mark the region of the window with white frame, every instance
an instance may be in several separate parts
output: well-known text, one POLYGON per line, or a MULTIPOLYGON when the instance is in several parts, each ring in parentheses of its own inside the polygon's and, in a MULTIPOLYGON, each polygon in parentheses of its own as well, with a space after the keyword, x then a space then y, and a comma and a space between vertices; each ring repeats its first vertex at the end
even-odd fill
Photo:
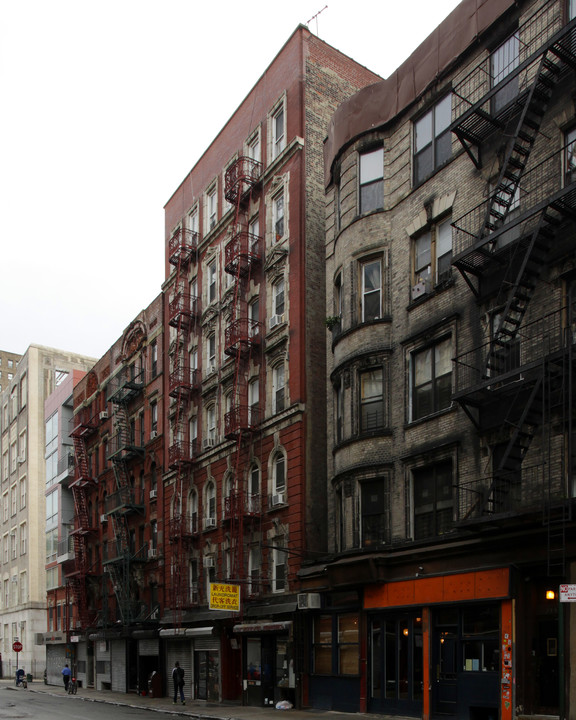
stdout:
POLYGON ((10 393, 10 398, 11 416, 12 420, 16 418, 18 413, 18 387, 14 386, 10 393))
POLYGON ((272 309, 273 317, 277 322, 270 325, 282 323, 284 322, 285 303, 285 283, 284 278, 279 278, 272 286, 272 309))
POLYGON ((208 189, 206 193, 206 231, 207 233, 214 228, 217 222, 217 202, 218 198, 217 193, 217 185, 216 183, 208 189))
POLYGON ((27 499, 27 489, 26 476, 20 478, 19 482, 20 488, 20 510, 26 509, 27 499))
POLYGON ((13 560, 17 558, 17 532, 15 528, 11 530, 10 536, 11 558, 13 560))
POLYGON ((189 432, 190 442, 192 446, 192 452, 195 453, 196 449, 197 440, 198 432, 198 425, 197 416, 192 416, 189 421, 189 432))
POLYGON ((188 228, 191 233, 199 233, 199 218, 198 207, 196 206, 188 213, 188 228))
POLYGON ((272 476, 273 504, 281 504, 285 502, 286 484, 286 459, 284 453, 278 449, 275 453, 272 459, 272 476), (274 496, 280 496, 282 497, 277 497, 275 502, 274 496))
POLYGON ((2 460, 2 480, 7 480, 9 476, 9 457, 8 450, 7 450, 3 453, 2 460))
POLYGON ((453 480, 452 463, 451 459, 446 459, 436 463, 419 468, 412 469, 413 523, 413 536, 415 540, 428 538, 444 534, 452 529, 454 518, 453 480))
POLYGON ((3 518, 4 522, 8 521, 9 517, 9 495, 7 490, 3 495, 3 518))
POLYGON ((216 407, 214 403, 212 403, 207 406, 206 413, 206 437, 209 443, 213 445, 216 440, 216 407))
POLYGON ((255 256, 258 255, 258 244, 260 237, 260 229, 259 216, 257 215, 250 220, 248 228, 249 236, 249 250, 251 254, 255 256))
MULTIPOLYGON (((27 575, 26 571, 20 573, 20 603, 25 604, 28 600, 28 584, 27 575)), ((22 631, 22 635, 24 634, 22 631)))
POLYGON ((197 533, 199 529, 198 524, 198 494, 195 488, 190 492, 189 504, 190 532, 193 534, 197 533))
POLYGON ((365 261, 360 264, 361 276, 361 312, 362 322, 367 322, 382 317, 382 262, 381 258, 378 258, 365 261))
POLYGON ((8 533, 5 533, 3 537, 3 562, 6 563, 9 561, 9 537, 8 533))
POLYGON ((260 421, 259 394, 259 378, 254 378, 249 382, 248 389, 248 410, 249 414, 248 423, 251 426, 257 425, 260 421))
POLYGON ((20 555, 26 555, 27 551, 27 525, 25 522, 20 524, 20 555))
MULTIPOLYGON (((518 35, 514 34, 503 43, 491 54, 490 59, 491 85, 494 87, 506 80, 509 75, 513 74, 519 64, 519 51, 520 45, 518 35)), ((519 89, 519 76, 516 74, 505 83, 492 98, 492 112, 498 112, 517 96, 519 89)))
POLYGON ((247 512, 251 513, 255 513, 259 511, 260 495, 260 468, 257 463, 253 463, 249 469, 248 478, 247 512))
POLYGON ((247 156, 256 162, 261 162, 261 151, 260 130, 258 129, 249 139, 246 144, 246 152, 247 156))
POLYGON ((26 405, 27 401, 27 375, 23 374, 20 381, 20 393, 19 391, 20 399, 20 407, 21 409, 26 405))
POLYGON ((286 146, 286 116, 285 112, 284 101, 282 101, 271 113, 269 126, 271 138, 271 160, 273 160, 279 156, 286 146))
POLYGON ((452 232, 451 217, 434 225, 427 231, 413 240, 413 258, 412 299, 416 299, 425 294, 430 293, 433 288, 451 279, 452 239, 452 232))
POLYGON ((283 190, 275 195, 272 199, 273 236, 274 242, 278 242, 284 238, 286 232, 285 217, 285 196, 283 190))
POLYGON ((284 592, 287 588, 287 555, 285 547, 285 540, 284 536, 278 536, 272 540, 272 592, 284 592))
POLYGON ((274 414, 283 411, 285 408, 286 401, 285 394, 285 366, 282 361, 273 368, 272 379, 273 406, 272 410, 274 414))
POLYGON ((213 303, 217 298, 217 265, 216 258, 214 258, 208 263, 207 270, 207 296, 208 304, 213 303))
POLYGON ((452 377, 452 342, 450 337, 438 341, 412 353, 410 358, 411 362, 411 375, 410 379, 411 399, 411 420, 414 421, 447 408, 451 407, 452 377))
POLYGON ((215 483, 211 480, 206 484, 205 495, 205 528, 215 527, 216 523, 216 492, 215 483))
POLYGON ((17 512, 17 487, 15 483, 10 487, 11 505, 11 516, 15 516, 17 512))
POLYGON ((449 94, 439 101, 424 115, 414 123, 414 183, 418 184, 447 162, 452 157, 452 145, 450 129, 451 119, 451 95, 449 94))
POLYGON ((216 368, 216 338, 215 333, 211 333, 207 338, 206 342, 207 358, 207 373, 215 372, 216 368))
POLYGON ((258 335, 259 327, 259 298, 257 297, 250 302, 248 306, 249 328, 248 327, 249 336, 252 337, 258 335))
POLYGON ((383 208, 383 164, 384 152, 382 147, 381 147, 359 154, 359 212, 362 214, 383 208))

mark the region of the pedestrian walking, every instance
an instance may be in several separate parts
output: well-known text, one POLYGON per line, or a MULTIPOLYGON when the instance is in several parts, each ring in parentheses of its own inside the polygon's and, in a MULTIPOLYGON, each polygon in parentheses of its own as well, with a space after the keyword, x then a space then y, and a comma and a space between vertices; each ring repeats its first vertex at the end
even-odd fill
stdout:
POLYGON ((62 670, 63 681, 64 683, 65 692, 68 692, 68 688, 71 676, 71 671, 67 663, 65 666, 62 670))
POLYGON ((180 666, 179 662, 176 661, 172 672, 172 676, 174 688, 173 704, 177 704, 178 694, 179 692, 180 696, 181 704, 185 706, 184 687, 184 670, 180 666))

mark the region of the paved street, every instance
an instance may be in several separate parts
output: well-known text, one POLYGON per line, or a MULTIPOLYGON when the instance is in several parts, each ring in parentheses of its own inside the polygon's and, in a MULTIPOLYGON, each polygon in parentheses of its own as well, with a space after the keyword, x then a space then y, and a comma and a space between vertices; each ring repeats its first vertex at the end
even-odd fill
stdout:
MULTIPOLYGON (((294 710, 282 711, 273 709, 233 705, 213 704, 202 701, 187 700, 186 706, 174 705, 170 697, 158 698, 144 697, 134 694, 125 694, 81 688, 76 696, 65 695, 63 688, 36 682, 30 683, 27 689, 15 687, 14 680, 0 680, 0 720, 16 718, 37 718, 41 720, 65 720, 70 717, 76 720, 91 720, 102 717, 105 711, 112 720, 135 717, 134 710, 158 712, 183 717, 191 717, 204 720, 281 720, 284 714, 287 720, 310 720, 315 717, 327 720, 381 720, 382 716, 370 714, 355 714, 310 710, 294 710)), ((389 715, 385 720, 391 720, 389 715)), ((400 718, 394 720, 409 720, 400 718)))

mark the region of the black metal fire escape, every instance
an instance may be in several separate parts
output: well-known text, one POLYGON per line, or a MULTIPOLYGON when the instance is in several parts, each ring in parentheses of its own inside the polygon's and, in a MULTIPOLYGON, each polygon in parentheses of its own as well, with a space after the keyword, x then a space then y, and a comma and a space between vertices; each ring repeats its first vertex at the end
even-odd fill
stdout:
MULTIPOLYGON (((525 326, 526 313, 559 232, 566 222, 576 220, 576 185, 571 175, 562 176, 563 151, 555 153, 537 163, 531 162, 532 152, 553 93, 566 74, 576 69, 576 20, 561 28, 549 2, 533 14, 515 33, 522 51, 514 68, 498 83, 488 89, 482 84, 489 75, 490 59, 485 60, 455 87, 456 118, 451 128, 476 166, 482 167, 482 147, 494 134, 506 138, 501 155, 501 163, 486 200, 453 223, 455 229, 453 262, 477 298, 496 296, 490 342, 456 359, 459 375, 455 398, 479 428, 500 426, 508 429, 507 440, 495 459, 490 487, 478 495, 475 509, 481 514, 501 512, 512 507, 520 470, 535 435, 549 416, 550 404, 546 389, 558 376, 558 365, 542 352, 552 350, 546 343, 538 349, 527 340, 539 333, 525 326), (494 101, 511 87, 516 91, 505 105, 494 101), (499 288, 492 285, 494 276, 500 278, 499 288)), ((552 342, 554 354, 565 352, 566 347, 552 342)))

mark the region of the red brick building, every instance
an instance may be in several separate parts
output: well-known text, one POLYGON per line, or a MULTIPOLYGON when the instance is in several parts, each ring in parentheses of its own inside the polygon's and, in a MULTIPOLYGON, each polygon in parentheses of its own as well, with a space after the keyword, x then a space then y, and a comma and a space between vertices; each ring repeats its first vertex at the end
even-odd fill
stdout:
POLYGON ((185 671, 187 696, 268 706, 287 698, 297 705, 306 701, 306 685, 300 683, 302 614, 297 611, 301 562, 326 551, 325 360, 325 318, 324 201, 322 147, 328 121, 338 104, 361 87, 381 79, 299 26, 166 204, 166 277, 162 294, 130 326, 76 389, 74 400, 76 423, 74 433, 78 470, 74 488, 77 514, 75 571, 69 574, 69 586, 79 608, 78 627, 68 631, 77 641, 77 675, 82 682, 119 691, 146 690, 149 675, 156 670, 154 693, 171 688, 171 669, 177 659, 185 671))

